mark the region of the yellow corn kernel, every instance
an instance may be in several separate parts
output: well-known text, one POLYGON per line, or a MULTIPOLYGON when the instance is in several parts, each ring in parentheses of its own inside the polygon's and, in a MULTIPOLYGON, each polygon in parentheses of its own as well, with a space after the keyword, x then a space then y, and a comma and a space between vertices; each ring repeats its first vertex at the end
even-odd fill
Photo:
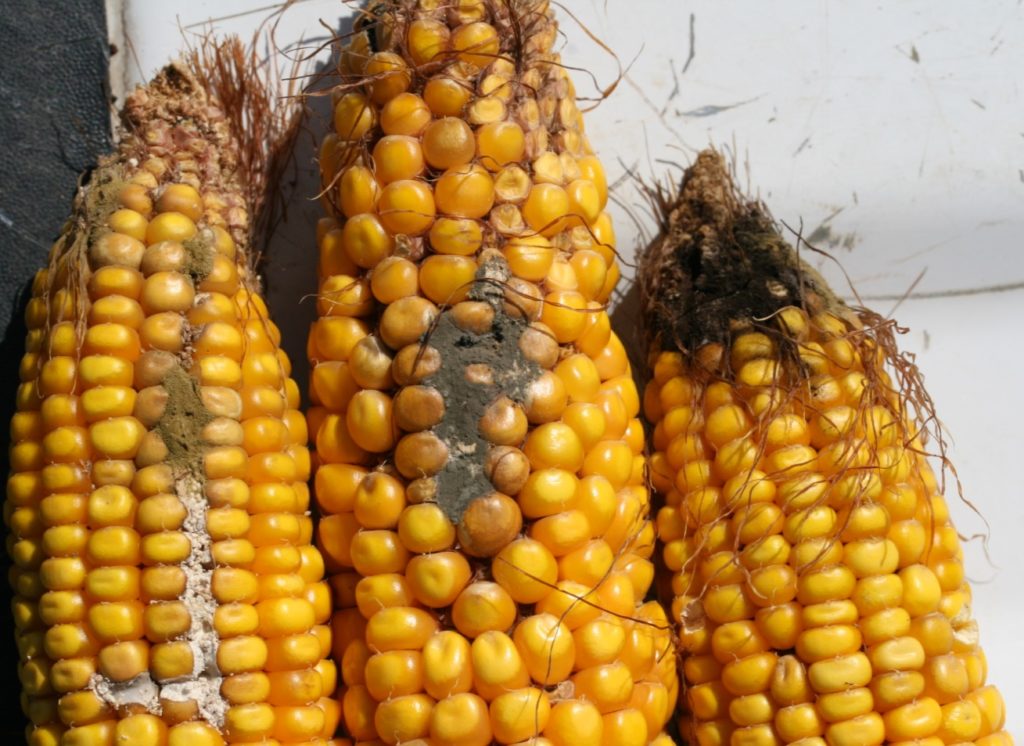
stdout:
POLYGON ((550 704, 546 693, 536 688, 523 688, 500 695, 491 702, 489 709, 494 737, 501 742, 508 743, 527 740, 543 731, 547 726, 551 711, 550 704))

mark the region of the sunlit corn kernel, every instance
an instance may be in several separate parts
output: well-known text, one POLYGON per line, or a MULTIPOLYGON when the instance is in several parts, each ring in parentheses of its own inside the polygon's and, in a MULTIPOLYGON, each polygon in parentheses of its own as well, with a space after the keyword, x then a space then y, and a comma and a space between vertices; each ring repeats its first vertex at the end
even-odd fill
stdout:
POLYGON ((178 567, 150 567, 143 569, 141 576, 141 584, 142 598, 149 600, 172 600, 179 597, 184 592, 186 581, 184 571, 178 567))
POLYGON ((366 268, 372 268, 389 255, 393 247, 392 237, 386 232, 376 216, 369 214, 361 214, 353 217, 346 221, 342 234, 341 243, 347 255, 356 265, 366 268))
POLYGON ((503 253, 512 273, 521 278, 532 281, 538 281, 544 279, 551 267, 554 260, 555 253, 549 241, 541 235, 514 237, 506 243, 503 249, 503 253))
POLYGON ((203 205, 201 196, 195 188, 188 184, 178 183, 165 186, 157 199, 156 208, 159 213, 176 212, 183 214, 196 223, 203 217, 203 205))
POLYGON ((268 637, 273 637, 298 634, 307 632, 314 626, 314 612, 311 604, 304 599, 292 598, 277 598, 261 601, 255 606, 259 617, 259 633, 268 637))
POLYGON ((450 45, 452 50, 457 53, 458 58, 463 61, 479 67, 485 67, 496 58, 499 48, 499 37, 496 29, 488 23, 478 21, 460 26, 453 32, 450 38, 450 45))
POLYGON ((323 658, 323 650, 320 638, 316 634, 306 633, 268 639, 267 644, 267 656, 266 669, 268 673, 278 671, 302 669, 315 665, 317 661, 323 658))
POLYGON ((413 552, 422 552, 442 551, 448 549, 455 540, 455 528, 437 505, 429 502, 417 505, 410 505, 404 508, 399 518, 397 530, 402 543, 413 552))
POLYGON ((431 119, 431 113, 429 108, 422 98, 412 93, 400 93, 385 104, 380 113, 380 127, 386 135, 396 135, 415 136, 420 135, 431 119))
POLYGON ((481 218, 489 212, 494 200, 494 192, 493 181, 487 171, 474 163, 448 169, 436 182, 434 195, 438 210, 452 216, 466 218, 481 218))
POLYGON ((217 651, 218 668, 226 675, 258 671, 266 665, 268 652, 266 643, 262 638, 245 635, 241 635, 227 639, 222 639, 217 651))
POLYGON ((115 232, 135 239, 141 241, 145 240, 148 222, 144 216, 135 210, 129 209, 119 209, 110 214, 109 222, 110 228, 115 232))
POLYGON ((143 561, 148 565, 165 564, 177 564, 183 562, 189 555, 192 549, 190 541, 186 535, 178 531, 166 531, 150 534, 141 538, 141 553, 143 561))
POLYGON ((382 191, 377 207, 380 222, 391 234, 421 235, 429 229, 433 223, 436 215, 436 209, 433 195, 428 185, 421 181, 413 180, 400 180, 388 184, 382 191))
MULTIPOLYGON (((350 218, 358 214, 371 212, 375 209, 380 192, 380 186, 372 171, 364 166, 358 165, 353 165, 344 170, 338 183, 339 204, 345 216, 350 218)), ((329 234, 339 229, 335 228, 328 232, 317 241, 322 253, 325 249, 324 241, 329 234)))
MULTIPOLYGON (((402 179, 413 179, 421 175, 425 166, 423 153, 418 139, 407 135, 388 135, 378 140, 373 150, 374 174, 376 181, 383 185, 402 179)), ((346 193, 344 177, 340 188, 343 201, 346 193)), ((352 167, 345 172, 347 174, 357 167, 352 167)))
POLYGON ((480 225, 476 220, 445 217, 440 217, 434 223, 430 230, 429 237, 431 248, 438 253, 465 256, 473 255, 480 248, 482 241, 482 231, 480 225))
POLYGON ((425 85, 423 92, 423 98, 433 115, 439 117, 456 117, 462 115, 464 107, 469 101, 472 95, 472 87, 468 84, 453 78, 443 77, 431 77, 425 85))
POLYGON ((122 416, 112 418, 92 424, 89 429, 90 441, 97 454, 106 458, 123 459, 129 459, 135 456, 140 446, 145 431, 140 422, 132 416, 122 416))
POLYGON ((389 52, 379 52, 372 55, 366 63, 363 73, 370 81, 371 99, 378 104, 383 104, 407 90, 411 82, 411 75, 404 60, 400 55, 389 52))
POLYGON ((494 735, 499 741, 509 743, 524 741, 541 732, 547 725, 550 714, 550 706, 546 692, 535 688, 524 688, 502 694, 494 699, 490 705, 491 722, 494 735))
POLYGON ((475 153, 476 143, 472 130, 461 118, 447 117, 432 122, 424 131, 422 140, 423 152, 427 162, 435 169, 459 169, 471 161, 475 153))
POLYGON ((586 303, 582 295, 576 291, 556 291, 545 296, 541 315, 541 319, 552 331, 557 341, 562 344, 574 341, 580 337, 586 327, 586 321, 589 314, 585 311, 586 303))
POLYGON ((373 106, 363 94, 354 92, 349 92, 340 97, 334 107, 334 125, 337 135, 342 139, 347 141, 358 140, 368 133, 376 122, 376 113, 373 106))
POLYGON ((164 241, 177 241, 182 242, 192 238, 196 235, 197 229, 194 221, 187 216, 179 212, 162 212, 149 222, 146 233, 146 244, 150 245, 164 241))

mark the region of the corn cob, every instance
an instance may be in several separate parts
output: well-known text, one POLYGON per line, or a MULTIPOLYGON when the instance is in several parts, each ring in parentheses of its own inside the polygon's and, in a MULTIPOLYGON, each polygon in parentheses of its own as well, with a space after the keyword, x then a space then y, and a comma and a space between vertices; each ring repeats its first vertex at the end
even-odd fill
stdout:
POLYGON ((332 736, 340 717, 332 695, 337 671, 325 657, 331 645, 329 592, 307 509, 310 466, 305 422, 277 329, 269 319, 252 271, 251 210, 267 175, 263 141, 238 142, 239 124, 259 122, 270 137, 279 133, 259 108, 270 97, 251 76, 241 44, 226 42, 207 51, 209 66, 174 64, 127 98, 119 150, 103 160, 77 195, 71 218, 50 253, 49 266, 36 275, 26 313, 28 332, 14 417, 5 509, 24 711, 31 721, 26 737, 31 746, 207 746, 229 743, 298 744, 332 736))
POLYGON ((356 742, 396 744, 670 744, 662 730, 673 709, 678 685, 667 620, 659 604, 646 601, 653 576, 653 528, 649 520, 639 398, 622 344, 611 331, 604 304, 618 281, 604 172, 588 146, 571 82, 552 49, 557 29, 546 0, 421 2, 374 2, 341 55, 343 79, 334 94, 334 132, 323 140, 320 162, 329 216, 320 223, 319 314, 308 341, 311 371, 309 426, 316 448, 315 495, 322 514, 317 536, 334 592, 334 652, 342 669, 344 726, 356 742))
POLYGON ((761 208, 738 197, 720 156, 705 151, 687 173, 677 196, 655 193, 665 211, 664 230, 647 251, 642 272, 653 376, 645 391, 644 408, 653 430, 652 479, 664 502, 656 517, 683 656, 685 709, 680 732, 694 744, 868 746, 884 743, 1008 745, 999 691, 986 683, 986 664, 971 611, 960 543, 926 453, 927 426, 936 420, 913 363, 896 352, 892 322, 863 309, 848 309, 781 238, 761 208))

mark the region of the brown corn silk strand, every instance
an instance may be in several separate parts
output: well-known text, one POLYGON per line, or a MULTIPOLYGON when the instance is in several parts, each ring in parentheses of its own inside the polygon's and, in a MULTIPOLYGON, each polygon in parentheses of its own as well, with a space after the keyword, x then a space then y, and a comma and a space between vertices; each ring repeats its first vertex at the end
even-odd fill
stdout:
POLYGON ((311 388, 310 432, 316 443, 316 498, 323 516, 317 533, 334 593, 334 655, 341 661, 343 726, 352 740, 391 743, 514 743, 540 737, 556 743, 670 744, 664 731, 676 699, 675 653, 666 615, 650 597, 653 545, 637 394, 622 345, 611 331, 605 306, 619 278, 603 171, 586 142, 572 84, 553 47, 558 33, 551 8, 544 0, 435 2, 370 2, 340 49, 338 77, 314 80, 310 95, 331 95, 335 127, 321 145, 322 200, 329 215, 319 225, 319 319, 310 334, 311 388))
POLYGON ((651 476, 661 501, 656 520, 665 570, 661 591, 670 601, 682 651, 681 735, 693 742, 876 744, 891 742, 1009 744, 999 692, 986 682, 986 664, 971 611, 971 592, 963 574, 963 552, 928 458, 946 463, 942 433, 914 362, 897 351, 895 322, 865 309, 846 307, 782 239, 763 206, 740 196, 720 154, 705 150, 687 171, 678 190, 653 188, 648 193, 662 216, 661 231, 644 254, 640 274, 652 374, 643 399, 646 417, 654 425, 651 476))
POLYGON ((23 708, 31 723, 25 737, 34 746, 106 743, 210 745, 272 738, 281 744, 332 737, 340 714, 332 695, 335 667, 324 659, 330 647, 329 593, 307 510, 309 459, 297 388, 259 292, 253 259, 274 178, 287 156, 297 119, 284 107, 271 114, 269 82, 250 48, 231 40, 203 40, 187 61, 172 64, 129 95, 123 111, 120 146, 85 179, 46 269, 37 273, 25 317, 29 330, 17 399, 6 507, 23 708))

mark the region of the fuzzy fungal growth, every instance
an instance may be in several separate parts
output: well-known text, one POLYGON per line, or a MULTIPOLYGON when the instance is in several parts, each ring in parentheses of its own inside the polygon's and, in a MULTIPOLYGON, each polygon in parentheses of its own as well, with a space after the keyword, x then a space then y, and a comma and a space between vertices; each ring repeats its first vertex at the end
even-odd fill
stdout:
POLYGON ((79 190, 71 217, 50 253, 49 266, 37 274, 26 313, 28 332, 17 398, 5 508, 24 708, 29 745, 215 746, 227 742, 303 743, 333 736, 339 717, 333 664, 324 660, 330 648, 330 602, 320 554, 310 543, 307 433, 278 333, 257 293, 250 263, 252 223, 270 167, 248 150, 270 147, 283 129, 261 119, 267 139, 238 144, 239 127, 268 95, 252 74, 251 59, 237 42, 227 42, 166 70, 128 96, 119 150, 103 160, 79 190))
POLYGON ((334 127, 319 151, 327 216, 319 228, 319 315, 308 340, 311 373, 309 427, 316 449, 315 497, 322 515, 316 534, 334 592, 334 653, 341 662, 343 727, 355 743, 671 745, 664 729, 675 707, 678 686, 669 620, 649 595, 655 570, 639 400, 622 343, 611 331, 605 304, 619 279, 604 171, 588 145, 571 81, 553 48, 559 34, 547 0, 374 1, 340 51, 339 77, 333 82, 334 127))
POLYGON ((645 252, 641 274, 652 375, 644 396, 645 415, 653 426, 652 481, 662 501, 656 521, 672 614, 681 645, 683 680, 681 734, 689 743, 871 746, 886 743, 1010 745, 999 691, 986 683, 986 663, 971 610, 971 590, 964 577, 962 548, 928 457, 944 455, 942 436, 913 362, 896 351, 894 323, 864 309, 845 307, 784 241, 762 207, 739 196, 720 155, 704 151, 688 171, 677 194, 655 193, 663 208, 663 232, 645 252))

